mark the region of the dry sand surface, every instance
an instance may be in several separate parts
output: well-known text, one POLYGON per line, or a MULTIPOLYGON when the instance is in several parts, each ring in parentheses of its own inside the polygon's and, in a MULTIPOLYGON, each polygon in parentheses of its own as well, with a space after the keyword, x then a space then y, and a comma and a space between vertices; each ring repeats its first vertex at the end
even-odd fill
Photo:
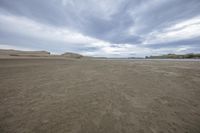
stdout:
POLYGON ((170 61, 146 61, 142 60, 134 61, 96 60, 76 59, 33 59, 0 59, 0 133, 200 133, 200 62, 170 61))

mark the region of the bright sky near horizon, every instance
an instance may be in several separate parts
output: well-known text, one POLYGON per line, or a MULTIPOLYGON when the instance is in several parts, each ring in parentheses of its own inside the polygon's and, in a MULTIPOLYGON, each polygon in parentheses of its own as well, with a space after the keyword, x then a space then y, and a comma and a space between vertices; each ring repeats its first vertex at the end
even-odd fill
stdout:
POLYGON ((74 52, 85 55, 94 56, 119 57, 127 57, 134 56, 139 57, 171 53, 181 54, 188 53, 200 53, 200 0, 0 0, 0 49, 34 50, 45 50, 53 53, 74 52))

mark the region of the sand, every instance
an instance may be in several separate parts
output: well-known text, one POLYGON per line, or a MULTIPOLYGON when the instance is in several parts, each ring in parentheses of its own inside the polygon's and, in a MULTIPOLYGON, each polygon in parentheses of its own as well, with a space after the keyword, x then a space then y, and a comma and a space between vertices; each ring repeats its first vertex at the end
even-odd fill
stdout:
POLYGON ((141 60, 134 61, 100 60, 78 59, 42 59, 34 58, 18 59, 0 59, 0 133, 200 133, 200 62, 176 61, 162 61, 154 60, 149 61, 141 60))
POLYGON ((17 58, 22 57, 48 57, 50 56, 50 52, 44 51, 27 51, 13 50, 12 49, 8 50, 0 49, 0 58, 4 58, 7 57, 5 58, 12 57, 19 57, 17 58))

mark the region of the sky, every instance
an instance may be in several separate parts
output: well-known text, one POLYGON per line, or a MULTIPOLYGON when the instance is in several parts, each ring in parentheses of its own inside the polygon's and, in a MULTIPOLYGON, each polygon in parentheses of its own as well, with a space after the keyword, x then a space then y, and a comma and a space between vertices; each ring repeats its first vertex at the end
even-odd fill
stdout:
POLYGON ((74 52, 89 56, 120 57, 142 57, 152 55, 156 55, 172 53, 180 54, 191 53, 200 53, 200 0, 0 0, 0 49, 33 50, 45 50, 55 54, 61 54, 65 52, 74 52))

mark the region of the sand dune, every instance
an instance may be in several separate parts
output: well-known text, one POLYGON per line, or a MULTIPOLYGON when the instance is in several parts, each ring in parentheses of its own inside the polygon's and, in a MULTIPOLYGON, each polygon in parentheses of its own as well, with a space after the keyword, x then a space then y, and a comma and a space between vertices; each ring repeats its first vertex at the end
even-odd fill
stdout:
MULTIPOLYGON (((34 57, 32 58, 37 57, 41 57, 56 58, 72 58, 79 59, 83 57, 85 57, 81 55, 76 53, 68 52, 65 53, 60 55, 54 55, 49 53, 51 52, 45 51, 28 51, 12 50, 13 49, 8 50, 0 49, 0 58, 25 58, 34 57)), ((85 58, 87 58, 86 56, 85 58)))
POLYGON ((50 56, 50 52, 44 51, 27 51, 13 50, 6 50, 0 49, 0 56, 22 56, 37 57, 43 57, 50 56))
POLYGON ((79 54, 70 52, 67 52, 61 55, 65 57, 76 58, 82 58, 83 56, 79 54))

